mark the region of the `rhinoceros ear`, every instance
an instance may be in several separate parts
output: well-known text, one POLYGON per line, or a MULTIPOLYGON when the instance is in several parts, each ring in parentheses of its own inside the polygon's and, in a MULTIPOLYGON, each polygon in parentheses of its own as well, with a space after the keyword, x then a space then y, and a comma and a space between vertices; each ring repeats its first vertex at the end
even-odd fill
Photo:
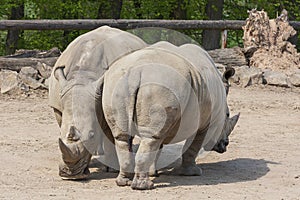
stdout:
POLYGON ((64 66, 59 66, 55 69, 54 73, 54 77, 59 81, 60 87, 62 89, 66 86, 67 82, 63 69, 66 67, 64 66))
POLYGON ((235 69, 231 67, 226 67, 226 69, 223 75, 223 81, 228 81, 230 77, 231 78, 235 73, 235 69))

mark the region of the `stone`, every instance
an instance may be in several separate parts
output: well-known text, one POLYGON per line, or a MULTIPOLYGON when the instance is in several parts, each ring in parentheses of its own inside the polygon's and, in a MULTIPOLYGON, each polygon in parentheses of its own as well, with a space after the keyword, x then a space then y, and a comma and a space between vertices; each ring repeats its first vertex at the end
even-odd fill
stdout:
POLYGON ((40 75, 45 79, 49 78, 51 74, 52 70, 52 67, 48 66, 47 64, 38 62, 37 67, 37 69, 40 75))
POLYGON ((296 73, 291 75, 289 81, 290 79, 291 84, 296 87, 300 87, 300 73, 296 73))
POLYGON ((223 74, 226 70, 226 66, 222 64, 218 63, 215 63, 215 65, 220 73, 223 74))
POLYGON ((0 72, 0 83, 1 93, 4 94, 14 90, 18 88, 19 80, 18 81, 18 76, 17 72, 8 70, 4 70, 0 72))
POLYGON ((30 88, 35 89, 42 87, 43 88, 45 87, 42 83, 38 81, 38 71, 35 69, 31 67, 23 67, 18 75, 22 82, 30 87, 30 88))
POLYGON ((263 74, 264 83, 268 85, 271 85, 283 87, 291 87, 291 83, 290 83, 286 74, 280 72, 274 71, 265 71, 263 74))
POLYGON ((44 84, 46 88, 49 88, 49 78, 48 78, 44 80, 44 84))
POLYGON ((31 67, 22 67, 19 73, 19 74, 26 75, 28 77, 30 77, 34 79, 38 79, 38 71, 35 69, 31 67))
POLYGON ((243 66, 235 68, 235 74, 233 78, 233 82, 239 84, 243 87, 245 87, 256 84, 261 84, 262 82, 262 78, 263 74, 262 70, 255 67, 243 66))

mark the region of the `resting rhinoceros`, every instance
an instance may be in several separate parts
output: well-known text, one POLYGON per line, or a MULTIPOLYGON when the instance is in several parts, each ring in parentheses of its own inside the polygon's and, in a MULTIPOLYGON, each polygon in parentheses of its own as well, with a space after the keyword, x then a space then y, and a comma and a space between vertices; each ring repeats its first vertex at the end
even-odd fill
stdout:
MULTIPOLYGON (((60 176, 69 179, 78 179, 85 178, 89 173, 88 166, 92 153, 96 151, 103 151, 101 144, 108 138, 102 136, 103 133, 99 125, 103 122, 103 114, 101 108, 101 99, 96 90, 98 82, 102 83, 103 79, 100 78, 112 63, 119 58, 134 51, 145 47, 146 45, 141 39, 129 33, 113 28, 107 26, 103 26, 80 36, 73 41, 69 45, 59 58, 56 63, 50 78, 49 95, 49 104, 54 110, 55 115, 60 128, 61 136, 59 140, 59 145, 64 163, 60 164, 59 171, 60 176)), ((110 131, 104 122, 101 126, 104 131, 110 131)), ((114 147, 109 150, 112 156, 114 147)))
MULTIPOLYGON (((182 157, 182 175, 201 175, 201 169, 196 166, 195 159, 202 146, 206 150, 215 150, 221 153, 225 151, 228 144, 228 137, 238 120, 238 116, 229 119, 229 111, 226 100, 226 92, 222 78, 211 59, 205 51, 194 45, 185 45, 179 48, 166 43, 161 43, 134 52, 116 61, 104 75, 104 83, 102 97, 103 112, 114 138, 120 166, 120 171, 115 183, 120 186, 130 185, 134 189, 150 189, 155 186, 149 178, 150 167, 155 161, 157 154, 161 145, 179 142, 187 139, 182 157), (135 136, 139 136, 141 141, 135 157, 131 151, 131 138, 135 136), (133 171, 135 174, 132 182, 131 175, 133 171)), ((223 79, 226 83, 229 77, 235 73, 232 68, 223 75, 223 79)))

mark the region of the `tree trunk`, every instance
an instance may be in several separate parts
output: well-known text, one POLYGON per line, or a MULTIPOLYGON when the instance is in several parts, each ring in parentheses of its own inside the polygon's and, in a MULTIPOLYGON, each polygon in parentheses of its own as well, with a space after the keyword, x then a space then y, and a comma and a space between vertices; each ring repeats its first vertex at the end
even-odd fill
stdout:
MULTIPOLYGON (((18 43, 19 37, 19 36, 21 32, 20 30, 8 30, 7 34, 6 43, 6 54, 8 55, 12 54, 16 51, 18 43)), ((12 6, 11 13, 11 14, 9 18, 11 20, 15 20, 22 19, 24 16, 24 4, 13 7, 12 6)))
POLYGON ((136 12, 136 15, 138 19, 142 19, 141 4, 141 0, 135 0, 133 1, 136 12))
POLYGON ((112 19, 120 19, 121 12, 123 1, 121 0, 112 0, 111 3, 111 15, 112 19))
POLYGON ((187 15, 186 2, 185 0, 177 0, 177 5, 172 14, 171 13, 171 17, 175 19, 179 19, 183 20, 187 19, 187 15))
MULTIPOLYGON (((221 32, 220 30, 204 30, 202 34, 202 45, 204 49, 209 50, 220 48, 221 32)), ((209 20, 221 20, 223 15, 223 8, 224 0, 208 0, 205 8, 206 14, 209 20)))
POLYGON ((107 1, 101 1, 101 2, 98 9, 98 14, 97 18, 100 19, 120 19, 121 12, 122 8, 123 1, 121 0, 111 0, 107 1))

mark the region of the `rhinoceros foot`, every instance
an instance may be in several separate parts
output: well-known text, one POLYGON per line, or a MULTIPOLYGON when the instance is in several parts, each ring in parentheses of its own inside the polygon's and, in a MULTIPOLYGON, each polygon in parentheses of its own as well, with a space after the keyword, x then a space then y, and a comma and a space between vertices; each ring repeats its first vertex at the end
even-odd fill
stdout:
POLYGON ((178 170, 179 175, 188 176, 198 176, 202 175, 202 171, 200 167, 199 167, 195 164, 187 166, 181 166, 178 170))
POLYGON ((143 173, 144 174, 140 173, 142 174, 136 174, 131 185, 132 190, 133 189, 140 190, 146 190, 153 189, 154 187, 154 183, 150 180, 148 175, 143 173))
POLYGON ((128 178, 121 175, 119 175, 116 180, 116 184, 119 186, 130 186, 132 184, 132 180, 131 180, 128 178))
POLYGON ((74 174, 73 172, 68 169, 64 168, 60 166, 59 173, 60 177, 64 180, 80 180, 85 179, 90 175, 90 171, 89 170, 87 166, 83 171, 79 171, 81 172, 79 173, 74 174))

